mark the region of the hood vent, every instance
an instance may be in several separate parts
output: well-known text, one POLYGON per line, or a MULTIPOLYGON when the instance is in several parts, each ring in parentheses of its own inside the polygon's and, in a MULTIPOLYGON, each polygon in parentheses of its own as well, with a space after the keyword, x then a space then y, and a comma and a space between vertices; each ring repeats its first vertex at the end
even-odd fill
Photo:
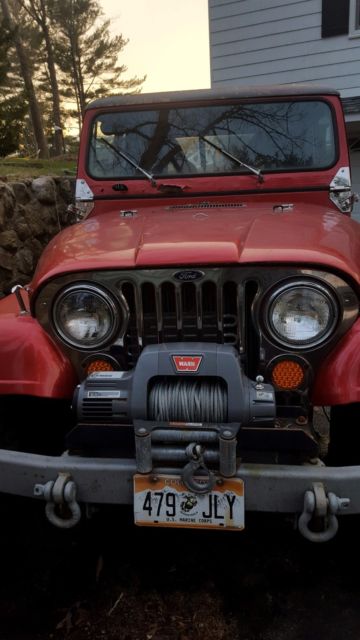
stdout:
POLYGON ((246 206, 244 203, 239 203, 217 202, 208 202, 204 201, 206 202, 183 204, 171 205, 165 208, 168 210, 190 210, 205 209, 226 208, 242 208, 246 206))

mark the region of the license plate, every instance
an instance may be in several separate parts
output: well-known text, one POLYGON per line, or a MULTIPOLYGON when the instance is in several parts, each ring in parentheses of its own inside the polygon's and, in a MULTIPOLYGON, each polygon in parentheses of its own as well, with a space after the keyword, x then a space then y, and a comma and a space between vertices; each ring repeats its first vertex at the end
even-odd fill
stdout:
POLYGON ((188 490, 179 476, 165 475, 161 474, 156 476, 135 474, 134 479, 134 508, 135 524, 143 526, 161 526, 194 528, 240 530, 244 528, 244 490, 243 481, 237 478, 227 479, 222 479, 215 484, 213 490, 203 495, 197 494, 188 490))

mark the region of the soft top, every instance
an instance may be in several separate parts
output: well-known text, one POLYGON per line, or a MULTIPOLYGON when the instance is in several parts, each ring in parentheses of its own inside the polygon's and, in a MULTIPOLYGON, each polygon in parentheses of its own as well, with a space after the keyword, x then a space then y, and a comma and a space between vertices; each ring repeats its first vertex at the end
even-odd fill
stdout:
POLYGON ((340 95, 339 91, 328 87, 307 83, 292 83, 294 84, 272 85, 254 85, 250 86, 244 85, 237 86, 231 85, 227 85, 213 89, 205 89, 150 93, 115 95, 111 95, 105 98, 95 100, 88 104, 86 110, 124 106, 135 106, 174 103, 204 100, 222 100, 249 98, 261 98, 309 95, 340 95))

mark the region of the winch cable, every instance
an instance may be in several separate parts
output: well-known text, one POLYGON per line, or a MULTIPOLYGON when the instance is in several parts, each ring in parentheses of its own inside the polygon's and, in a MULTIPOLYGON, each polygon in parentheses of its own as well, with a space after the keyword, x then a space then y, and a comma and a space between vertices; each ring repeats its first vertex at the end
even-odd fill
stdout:
POLYGON ((149 409, 150 419, 161 421, 208 422, 225 422, 227 418, 227 391, 225 386, 217 380, 194 380, 184 379, 166 379, 156 382, 151 389, 149 396, 149 409))

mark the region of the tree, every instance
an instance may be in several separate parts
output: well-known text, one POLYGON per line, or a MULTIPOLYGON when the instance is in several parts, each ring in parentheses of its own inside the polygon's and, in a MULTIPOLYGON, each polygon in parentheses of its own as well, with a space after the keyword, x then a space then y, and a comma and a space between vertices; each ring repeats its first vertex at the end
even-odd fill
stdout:
MULTIPOLYGON (((128 41, 121 35, 112 37, 109 32, 110 22, 105 20, 98 0, 0 0, 0 23, 2 17, 7 28, 0 33, 0 76, 6 77, 6 91, 3 87, 0 103, 4 105, 5 97, 12 100, 6 107, 6 115, 12 112, 17 123, 20 112, 16 96, 21 96, 23 106, 28 105, 36 150, 40 153, 40 157, 49 157, 46 136, 51 131, 56 156, 63 151, 63 124, 68 116, 76 117, 80 128, 86 104, 92 99, 109 94, 129 91, 138 92, 145 78, 122 79, 127 67, 118 63, 118 57, 128 41), (11 38, 10 49, 6 49, 7 43, 2 44, 4 33, 11 38), (5 50, 10 52, 6 57, 5 50)), ((24 133, 29 133, 24 124, 22 128, 24 133)))
POLYGON ((3 19, 0 23, 0 86, 2 86, 6 80, 10 65, 7 55, 11 42, 10 34, 6 30, 3 19))
POLYGON ((23 128, 26 109, 26 103, 19 101, 17 96, 13 96, 6 99, 0 103, 0 157, 4 157, 18 150, 21 136, 23 128))
POLYGON ((10 32, 5 29, 4 20, 0 24, 0 83, 2 98, 0 105, 0 157, 4 157, 18 149, 23 126, 23 121, 27 108, 23 93, 20 95, 13 92, 9 92, 8 79, 8 75, 11 71, 11 66, 9 56, 9 52, 12 42, 10 32))
POLYGON ((14 42, 23 80, 25 87, 25 94, 28 102, 34 134, 39 152, 39 157, 43 158, 47 158, 49 154, 44 131, 40 107, 37 98, 34 86, 31 67, 28 58, 25 47, 22 40, 20 27, 14 18, 9 6, 8 0, 0 0, 0 7, 2 11, 5 27, 10 32, 14 42))
POLYGON ((110 20, 102 20, 103 13, 97 0, 51 0, 52 10, 52 19, 59 35, 57 47, 57 61, 65 76, 65 97, 76 104, 76 113, 80 126, 86 105, 92 99, 111 93, 127 91, 138 92, 145 78, 121 79, 127 69, 125 65, 118 65, 118 56, 128 42, 122 35, 112 37, 109 32, 110 20))
POLYGON ((23 0, 22 5, 39 28, 44 42, 46 55, 46 63, 48 71, 51 90, 52 108, 52 115, 54 131, 54 149, 55 155, 60 155, 63 151, 63 142, 60 99, 60 95, 55 62, 55 56, 52 36, 50 30, 50 26, 48 14, 49 13, 47 0, 23 0))

